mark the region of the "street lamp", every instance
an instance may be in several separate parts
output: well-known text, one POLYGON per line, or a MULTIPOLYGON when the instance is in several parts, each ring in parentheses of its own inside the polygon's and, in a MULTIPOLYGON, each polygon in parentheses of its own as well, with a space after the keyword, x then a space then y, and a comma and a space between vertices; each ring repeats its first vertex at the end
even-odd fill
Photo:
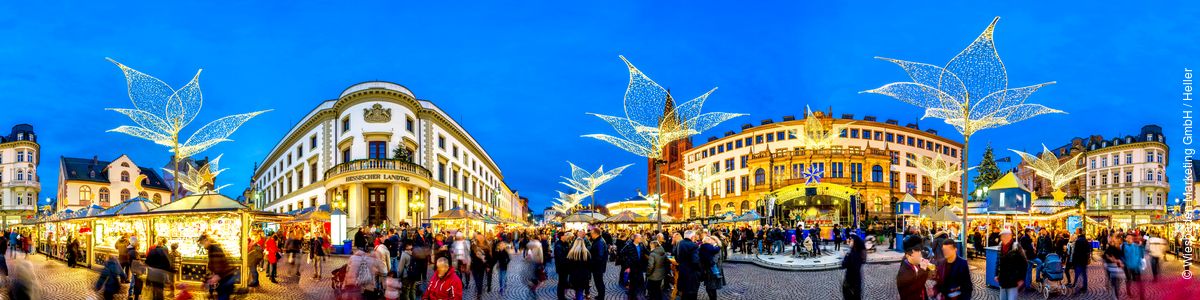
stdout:
POLYGON ((420 209, 421 209, 426 205, 421 199, 420 193, 416 193, 413 197, 409 202, 409 207, 410 211, 414 213, 414 225, 419 227, 421 225, 419 217, 421 213, 420 209))
POLYGON ((345 244, 346 238, 346 226, 347 228, 346 219, 347 217, 344 210, 345 202, 343 194, 339 192, 335 192, 331 209, 332 209, 330 222, 331 228, 331 238, 333 242, 340 246, 345 244))

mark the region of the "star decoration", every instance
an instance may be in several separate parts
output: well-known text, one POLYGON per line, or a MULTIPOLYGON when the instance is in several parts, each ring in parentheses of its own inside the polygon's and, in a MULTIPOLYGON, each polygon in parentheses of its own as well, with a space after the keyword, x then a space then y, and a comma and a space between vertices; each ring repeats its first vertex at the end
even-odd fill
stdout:
POLYGON ((823 176, 823 167, 820 168, 813 164, 810 164, 808 168, 802 173, 803 178, 805 178, 806 185, 812 185, 820 183, 823 176))
POLYGON ((1082 153, 1066 159, 1060 159, 1043 144, 1043 151, 1038 157, 1025 152, 1011 149, 1010 150, 1020 155, 1025 163, 1025 167, 1034 171, 1036 175, 1049 181, 1051 186, 1054 191, 1058 191, 1072 180, 1086 173, 1086 169, 1082 168, 1079 162, 1082 153))
POLYGON ((215 180, 218 175, 226 170, 218 167, 221 154, 203 165, 186 171, 177 172, 169 168, 163 168, 164 171, 177 178, 184 189, 194 193, 202 194, 213 193, 219 193, 219 190, 228 186, 228 184, 220 186, 215 186, 215 180))

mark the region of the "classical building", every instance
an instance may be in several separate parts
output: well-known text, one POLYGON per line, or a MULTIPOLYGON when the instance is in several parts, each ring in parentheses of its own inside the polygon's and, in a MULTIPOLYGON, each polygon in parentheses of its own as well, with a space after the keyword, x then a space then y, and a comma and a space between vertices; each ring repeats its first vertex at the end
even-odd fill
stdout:
POLYGON ((143 197, 156 203, 163 204, 170 202, 170 189, 164 180, 152 169, 138 166, 125 154, 111 161, 103 161, 94 156, 90 159, 82 158, 60 157, 60 173, 58 183, 58 196, 55 211, 74 210, 95 204, 105 208, 134 197, 143 197), (141 177, 140 188, 137 181, 141 177))
POLYGON ((37 168, 40 162, 40 148, 32 126, 27 124, 20 124, 13 127, 10 133, 5 136, 0 136, 0 218, 4 218, 0 222, 6 229, 9 224, 18 223, 21 218, 35 214, 40 190, 40 183, 37 168))
POLYGON ((251 197, 259 209, 283 213, 329 203, 346 211, 348 229, 370 224, 426 221, 429 217, 447 209, 460 208, 483 214, 509 218, 520 213, 518 195, 505 184, 500 169, 479 143, 460 125, 431 101, 418 99, 406 87, 390 82, 371 81, 353 85, 341 92, 336 99, 322 101, 287 132, 255 170, 251 186, 260 197, 251 197))
POLYGON ((772 215, 779 220, 829 224, 833 223, 850 224, 850 199, 859 206, 855 211, 860 220, 870 219, 882 223, 891 223, 894 217, 893 206, 908 192, 928 206, 936 203, 934 199, 942 199, 949 203, 960 203, 959 180, 952 180, 944 186, 931 186, 931 180, 909 160, 929 160, 939 155, 950 164, 960 165, 961 143, 940 136, 932 129, 922 131, 916 124, 901 125, 895 120, 880 122, 872 115, 857 120, 850 113, 834 119, 831 112, 818 112, 810 114, 816 123, 786 115, 780 123, 769 119, 761 121, 760 126, 743 125, 741 132, 728 131, 723 137, 710 137, 706 143, 682 152, 685 170, 706 170, 718 179, 702 193, 685 192, 683 207, 685 218, 720 215, 728 211, 738 215, 755 208, 764 218, 772 215), (810 150, 796 135, 805 132, 807 123, 819 125, 809 129, 827 133, 835 126, 845 126, 845 130, 833 137, 829 146, 810 150), (775 200, 774 211, 768 211, 772 196, 775 200))
MULTIPOLYGON (((1093 135, 1086 138, 1075 138, 1068 144, 1051 150, 1062 159, 1082 153, 1081 163, 1086 167, 1087 173, 1064 187, 1068 197, 1085 197, 1087 201, 1087 216, 1108 222, 1121 228, 1129 228, 1134 225, 1147 223, 1164 214, 1169 193, 1169 181, 1165 170, 1168 165, 1169 147, 1159 125, 1144 125, 1139 134, 1107 139, 1099 135, 1093 135)), ((1032 190, 1043 197, 1049 197, 1050 188, 1048 182, 1035 176, 1022 165, 1018 167, 1018 174, 1024 181, 1029 182, 1032 190)))

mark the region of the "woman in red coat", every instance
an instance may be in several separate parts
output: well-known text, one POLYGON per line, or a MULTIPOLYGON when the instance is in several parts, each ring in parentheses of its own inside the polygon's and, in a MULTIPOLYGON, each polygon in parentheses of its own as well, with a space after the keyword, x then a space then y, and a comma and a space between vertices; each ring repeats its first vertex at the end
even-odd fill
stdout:
POLYGON ((267 268, 266 272, 269 279, 272 283, 277 283, 276 277, 277 271, 278 251, 279 253, 278 245, 275 238, 277 234, 274 234, 268 237, 263 247, 266 251, 267 268))
POLYGON ((427 300, 463 300, 463 288, 461 280, 454 272, 450 272, 451 268, 448 259, 444 258, 437 258, 435 275, 431 280, 428 286, 427 290, 422 299, 427 300))

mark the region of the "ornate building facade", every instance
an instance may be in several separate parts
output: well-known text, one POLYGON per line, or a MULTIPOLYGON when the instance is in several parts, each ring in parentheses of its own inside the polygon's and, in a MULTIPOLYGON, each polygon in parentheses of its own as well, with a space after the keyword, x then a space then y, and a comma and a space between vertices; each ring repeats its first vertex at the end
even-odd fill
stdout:
POLYGON ((372 81, 353 85, 345 90, 335 99, 321 102, 286 133, 255 170, 251 186, 258 196, 250 197, 258 209, 283 213, 326 204, 346 211, 348 228, 374 224, 424 221, 442 211, 459 208, 483 214, 509 218, 519 213, 519 196, 504 183, 500 169, 479 143, 461 126, 431 101, 418 99, 406 87, 390 82, 372 81))
MULTIPOLYGON (((677 218, 683 218, 681 206, 684 200, 684 188, 676 182, 665 177, 655 177, 659 174, 670 175, 679 178, 683 177, 684 161, 682 153, 692 148, 691 138, 684 138, 675 141, 671 141, 665 146, 660 160, 648 159, 648 168, 647 181, 648 193, 661 193, 663 202, 662 208, 666 208, 668 215, 677 218)), ((669 111, 673 109, 674 103, 673 98, 668 94, 664 110, 669 111)), ((669 119, 662 122, 678 122, 678 120, 669 119)))
POLYGON ((845 125, 845 130, 836 136, 829 147, 824 149, 807 149, 797 137, 797 132, 804 132, 806 120, 787 116, 777 123, 769 119, 761 122, 759 126, 743 125, 741 132, 727 132, 722 138, 712 137, 706 143, 683 152, 684 170, 703 169, 718 178, 702 193, 683 192, 685 200, 682 204, 685 218, 721 215, 727 213, 740 214, 756 209, 763 217, 774 216, 780 220, 829 224, 833 223, 850 224, 851 202, 856 203, 854 210, 860 221, 868 218, 888 224, 894 218, 893 207, 908 191, 924 203, 935 204, 935 197, 954 203, 959 202, 959 180, 954 180, 941 187, 934 187, 929 179, 908 159, 930 159, 938 155, 951 164, 960 165, 961 143, 939 136, 935 130, 920 130, 916 124, 901 125, 895 120, 880 122, 873 116, 856 119, 848 113, 834 119, 831 112, 814 112, 810 117, 815 118, 826 130, 845 125))
MULTIPOLYGON (((1087 201, 1087 215, 1094 218, 1101 219, 1121 228, 1129 228, 1135 225, 1148 223, 1165 213, 1170 188, 1166 170, 1170 149, 1159 125, 1144 125, 1138 134, 1106 139, 1099 135, 1094 135, 1087 138, 1076 138, 1066 145, 1051 150, 1063 160, 1082 152, 1080 163, 1086 166, 1087 173, 1064 187, 1068 197, 1085 197, 1087 201)), ((1029 182, 1031 190, 1044 197, 1050 194, 1050 186, 1045 180, 1035 176, 1019 164, 1018 175, 1025 182, 1029 182)))
POLYGON ((68 209, 77 210, 94 204, 105 208, 135 197, 143 197, 155 203, 162 204, 170 202, 170 189, 164 180, 152 169, 138 166, 125 154, 111 161, 102 161, 95 156, 89 159, 83 158, 60 157, 60 173, 58 183, 58 200, 56 204, 56 211, 68 209), (142 180, 139 187, 138 178, 142 180))
POLYGON ((40 192, 40 183, 37 168, 40 162, 40 147, 37 141, 37 136, 30 124, 20 124, 13 127, 10 133, 5 136, 0 136, 0 218, 4 218, 0 222, 6 229, 9 224, 18 223, 21 218, 35 214, 40 192))

